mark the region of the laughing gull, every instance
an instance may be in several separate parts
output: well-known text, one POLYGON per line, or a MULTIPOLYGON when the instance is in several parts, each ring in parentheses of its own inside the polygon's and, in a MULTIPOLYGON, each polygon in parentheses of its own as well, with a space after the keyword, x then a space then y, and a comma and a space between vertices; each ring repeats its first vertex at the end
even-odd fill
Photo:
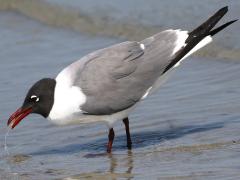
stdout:
POLYGON ((211 42, 214 35, 237 20, 230 21, 214 29, 214 27, 218 22, 228 11, 228 7, 224 7, 218 11, 205 22, 191 32, 171 29, 160 32, 139 42, 133 41, 129 41, 118 44, 102 49, 96 51, 87 55, 68 66, 59 73, 55 79, 47 78, 42 79, 35 83, 30 89, 27 94, 23 104, 16 112, 11 115, 8 121, 8 126, 13 129, 24 117, 31 113, 37 113, 48 119, 52 122, 59 125, 98 122, 106 122, 109 128, 107 152, 111 152, 114 136, 113 124, 118 120, 122 120, 125 125, 127 140, 127 147, 131 150, 132 143, 130 135, 128 114, 133 111, 137 104, 151 94, 156 91, 173 69, 178 66, 181 61, 204 46, 211 42))

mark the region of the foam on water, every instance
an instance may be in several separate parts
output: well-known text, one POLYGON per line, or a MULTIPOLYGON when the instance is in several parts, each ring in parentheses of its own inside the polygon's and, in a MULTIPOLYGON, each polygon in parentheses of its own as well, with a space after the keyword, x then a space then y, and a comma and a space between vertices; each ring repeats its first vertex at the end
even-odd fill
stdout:
MULTIPOLYGON (((212 14, 218 9, 224 6, 229 5, 230 10, 226 18, 230 19, 234 19, 238 18, 238 11, 240 4, 238 1, 230 0, 228 4, 216 0, 209 2, 206 0, 197 2, 188 0, 174 1, 176 2, 151 0, 151 3, 141 0, 134 0, 130 3, 127 1, 117 1, 113 3, 106 0, 99 3, 96 1, 73 1, 55 0, 39 1, 25 0, 25 4, 18 0, 0 0, 0 9, 7 10, 16 11, 34 19, 53 26, 66 28, 92 35, 101 35, 115 37, 122 37, 129 40, 141 40, 162 30, 165 30, 171 28, 175 29, 182 28, 180 29, 190 30, 200 24, 205 19, 212 14), (200 11, 193 10, 197 7, 202 7, 200 11), (138 4, 138 8, 134 7, 138 4)), ((240 45, 239 37, 237 33, 239 28, 239 23, 235 23, 231 27, 226 29, 214 42, 214 46, 212 45, 207 48, 201 50, 196 56, 207 57, 216 57, 239 60, 240 55, 239 51, 240 45)))

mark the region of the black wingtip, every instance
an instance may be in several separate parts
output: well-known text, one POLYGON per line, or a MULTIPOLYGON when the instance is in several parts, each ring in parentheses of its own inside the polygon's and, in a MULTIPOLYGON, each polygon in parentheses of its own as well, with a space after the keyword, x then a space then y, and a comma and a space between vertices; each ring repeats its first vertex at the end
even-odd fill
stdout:
POLYGON ((178 53, 174 59, 171 62, 165 69, 163 73, 165 73, 166 72, 178 62, 189 52, 203 39, 207 36, 209 35, 213 35, 217 33, 231 24, 237 21, 237 19, 226 23, 219 27, 215 29, 213 29, 214 27, 220 20, 228 11, 228 6, 225 6, 217 11, 216 13, 209 18, 203 23, 191 32, 189 33, 189 37, 187 38, 185 42, 187 45, 180 51, 178 53))
POLYGON ((227 27, 237 21, 239 20, 237 19, 230 21, 224 24, 217 28, 212 30, 212 31, 209 32, 209 35, 213 36, 219 32, 227 27))
POLYGON ((214 27, 220 20, 228 11, 228 6, 226 6, 220 9, 213 15, 209 18, 203 23, 191 32, 189 33, 189 37, 187 38, 186 43, 190 42, 194 37, 203 36, 207 36, 210 32, 213 27, 214 29, 214 27))
POLYGON ((228 6, 226 6, 222 8, 218 11, 222 11, 226 13, 228 10, 228 6))

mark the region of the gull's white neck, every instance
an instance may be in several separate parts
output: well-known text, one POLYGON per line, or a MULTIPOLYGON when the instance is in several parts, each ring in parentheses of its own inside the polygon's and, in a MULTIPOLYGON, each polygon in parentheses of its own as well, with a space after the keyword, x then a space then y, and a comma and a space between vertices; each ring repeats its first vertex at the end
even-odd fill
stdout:
POLYGON ((70 74, 65 70, 64 70, 57 76, 56 81, 56 85, 54 95, 54 103, 52 108, 49 114, 48 119, 54 123, 57 124, 61 125, 70 124, 76 123, 76 121, 79 121, 79 117, 83 114, 80 108, 82 104, 86 103, 86 97, 81 90, 81 88, 76 86, 73 86, 72 83, 70 74))

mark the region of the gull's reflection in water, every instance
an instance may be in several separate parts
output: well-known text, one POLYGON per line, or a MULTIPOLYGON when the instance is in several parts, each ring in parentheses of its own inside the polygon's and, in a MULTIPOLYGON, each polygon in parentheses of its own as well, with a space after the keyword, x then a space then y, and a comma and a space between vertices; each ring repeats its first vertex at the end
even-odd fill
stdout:
POLYGON ((131 180, 134 176, 134 174, 132 174, 132 171, 134 167, 133 155, 131 150, 128 150, 127 153, 121 154, 110 154, 106 153, 96 154, 89 154, 83 157, 90 158, 103 158, 104 161, 104 157, 105 158, 109 159, 106 161, 109 162, 109 168, 108 168, 104 171, 98 172, 100 171, 95 171, 87 173, 82 173, 68 178, 73 179, 89 179, 108 180, 113 180, 122 179, 131 180))
POLYGON ((128 180, 132 179, 135 176, 132 173, 134 163, 133 162, 133 155, 131 150, 128 150, 127 154, 122 157, 118 155, 110 154, 108 156, 110 162, 109 173, 113 175, 112 178, 114 180, 116 180, 118 178, 126 178, 128 180), (123 172, 121 172, 121 169, 123 169, 123 172))

